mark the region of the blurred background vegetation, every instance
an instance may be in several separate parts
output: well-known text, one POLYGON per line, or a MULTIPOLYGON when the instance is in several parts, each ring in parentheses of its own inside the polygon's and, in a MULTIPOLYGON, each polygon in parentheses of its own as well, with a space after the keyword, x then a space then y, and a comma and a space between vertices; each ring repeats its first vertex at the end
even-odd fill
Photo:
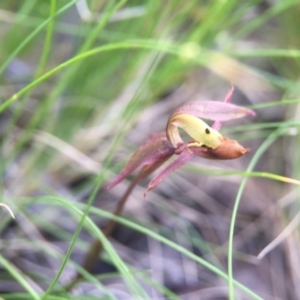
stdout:
POLYGON ((300 119, 300 50, 300 5, 298 0, 197 1, 175 0, 90 0, 64 1, 50 0, 2 0, 0 4, 0 66, 1 202, 7 204, 14 212, 16 219, 12 219, 5 209, 1 208, 0 298, 9 299, 228 299, 228 288, 233 278, 240 283, 230 295, 231 299, 300 299, 299 185, 300 173, 299 131, 300 119), (105 211, 112 211, 132 178, 127 179, 108 192, 104 187, 120 170, 133 152, 152 133, 164 130, 170 113, 186 101, 207 100, 221 101, 232 83, 235 87, 233 103, 253 108, 258 116, 224 123, 221 133, 253 149, 248 155, 233 161, 211 161, 198 158, 174 173, 144 199, 143 195, 148 179, 138 185, 132 193, 116 229, 108 240, 103 240, 106 249, 101 262, 95 261, 92 274, 85 273, 80 266, 94 238, 101 238, 101 230, 109 217, 105 211), (81 272, 83 279, 70 289, 66 288, 77 272, 81 272), (229 239, 230 223, 234 228, 229 239), (230 270, 232 260, 233 277, 230 270))

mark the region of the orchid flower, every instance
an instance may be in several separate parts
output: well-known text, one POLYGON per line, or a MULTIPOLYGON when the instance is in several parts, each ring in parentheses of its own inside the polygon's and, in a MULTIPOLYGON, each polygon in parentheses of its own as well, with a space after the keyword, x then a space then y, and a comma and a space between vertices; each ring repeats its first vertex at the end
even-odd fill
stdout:
MULTIPOLYGON (((223 102, 209 101, 199 101, 186 104, 174 111, 167 122, 166 131, 150 135, 146 142, 140 146, 127 162, 125 166, 113 181, 106 186, 108 190, 112 188, 137 169, 141 168, 119 201, 113 213, 116 216, 120 215, 131 192, 139 182, 157 169, 163 164, 172 156, 176 156, 175 160, 166 167, 151 180, 145 193, 154 188, 170 174, 188 162, 192 157, 197 156, 208 159, 235 159, 247 153, 251 150, 242 146, 236 141, 223 137, 219 131, 221 127, 222 122, 250 115, 254 116, 256 114, 251 110, 238 106, 229 103, 234 89, 231 87, 226 96, 223 102), (179 133, 179 128, 183 129, 191 137, 190 141, 184 142, 179 133), (211 127, 199 118, 209 119, 215 121, 211 127)), ((86 255, 82 266, 86 271, 90 271, 96 260, 98 260, 103 248, 102 241, 95 239, 86 255)), ((116 222, 112 219, 107 223, 102 232, 107 238, 115 227, 116 222)), ((78 272, 74 281, 82 276, 78 272)))
POLYGON ((222 136, 219 131, 221 127, 222 122, 250 115, 255 116, 255 112, 249 109, 229 103, 235 88, 231 87, 226 96, 223 102, 211 101, 197 101, 186 104, 174 111, 167 122, 166 131, 151 135, 145 143, 141 145, 131 157, 125 166, 113 181, 106 186, 108 190, 112 188, 138 168, 142 167, 140 171, 135 178, 135 182, 142 180, 168 160, 173 155, 178 157, 166 167, 151 180, 146 191, 146 192, 154 188, 166 178, 170 174, 187 163, 192 157, 197 156, 208 159, 216 159, 221 160, 234 159, 242 156, 250 151, 250 148, 245 148, 236 141, 222 136), (183 129, 192 139, 187 142, 183 141, 179 133, 179 128, 183 129), (215 121, 211 127, 199 118, 207 119, 215 121))

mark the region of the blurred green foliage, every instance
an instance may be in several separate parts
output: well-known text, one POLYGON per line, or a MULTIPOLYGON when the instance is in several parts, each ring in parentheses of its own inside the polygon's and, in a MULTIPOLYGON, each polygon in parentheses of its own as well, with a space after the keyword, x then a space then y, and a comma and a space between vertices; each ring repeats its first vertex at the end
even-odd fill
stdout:
POLYGON ((228 296, 225 287, 229 279, 232 299, 233 278, 245 283, 244 293, 235 290, 236 298, 299 299, 297 262, 293 260, 299 249, 298 230, 294 230, 282 247, 270 253, 270 258, 253 265, 254 257, 297 217, 299 190, 278 175, 300 179, 299 160, 299 71, 300 53, 299 20, 300 6, 298 0, 276 1, 249 0, 245 1, 125 0, 64 1, 50 0, 5 0, 0 2, 0 67, 1 201, 13 208, 17 221, 12 221, 6 211, 1 211, 1 244, 0 295, 5 299, 42 299, 48 288, 48 299, 76 299, 75 294, 95 295, 95 299, 154 299, 158 297, 188 299, 188 293, 200 300, 206 288, 224 289, 219 294, 213 290, 202 299, 220 299, 228 296), (150 196, 155 200, 144 201, 140 186, 130 200, 134 203, 126 212, 126 217, 136 222, 129 233, 120 225, 111 244, 107 241, 105 261, 115 269, 109 280, 97 280, 109 275, 102 269, 94 275, 85 274, 87 285, 80 283, 74 291, 65 291, 64 286, 79 266, 93 236, 102 237, 96 225, 102 226, 107 215, 96 207, 109 211, 121 195, 126 183, 110 193, 101 188, 120 168, 137 146, 151 133, 164 130, 170 112, 187 101, 209 98, 221 101, 231 83, 237 88, 232 102, 256 108, 258 118, 226 126, 222 132, 252 147, 252 154, 236 162, 223 163, 197 162, 172 177, 150 196), (242 177, 249 179, 241 203, 241 213, 231 218, 232 207, 239 202, 238 189, 243 190, 242 177), (252 160, 255 176, 263 177, 268 173, 268 181, 244 172, 252 160), (84 219, 90 208, 98 214, 86 225, 84 219), (238 230, 233 240, 228 239, 230 221, 238 230), (233 275, 227 269, 227 260, 234 260, 233 275), (234 253, 227 258, 227 241, 234 253), (126 235, 133 236, 131 242, 123 242, 126 235), (157 257, 157 264, 153 264, 152 257, 157 257), (246 234, 247 226, 254 229, 246 234), (134 229, 140 232, 137 239, 134 229), (243 270, 250 276, 244 277, 243 270))

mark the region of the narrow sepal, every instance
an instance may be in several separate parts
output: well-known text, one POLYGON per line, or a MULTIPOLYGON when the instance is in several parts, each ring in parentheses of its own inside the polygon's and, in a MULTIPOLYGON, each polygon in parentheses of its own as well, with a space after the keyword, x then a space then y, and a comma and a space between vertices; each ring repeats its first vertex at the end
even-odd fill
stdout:
POLYGON ((185 104, 176 110, 172 115, 181 114, 189 114, 200 118, 207 119, 215 121, 227 121, 247 116, 248 115, 255 116, 255 112, 247 108, 235 105, 227 102, 212 101, 206 100, 208 101, 197 101, 185 104))
POLYGON ((179 156, 164 169, 151 180, 146 191, 144 195, 146 195, 146 193, 154 188, 159 184, 168 176, 173 172, 178 169, 184 165, 193 157, 193 153, 187 148, 185 148, 179 156))
POLYGON ((170 144, 166 136, 165 132, 159 132, 161 133, 152 134, 146 142, 140 146, 127 162, 125 166, 113 181, 109 183, 106 187, 109 191, 112 188, 133 172, 139 167, 155 164, 159 162, 165 161, 169 158, 174 154, 175 150, 170 144))

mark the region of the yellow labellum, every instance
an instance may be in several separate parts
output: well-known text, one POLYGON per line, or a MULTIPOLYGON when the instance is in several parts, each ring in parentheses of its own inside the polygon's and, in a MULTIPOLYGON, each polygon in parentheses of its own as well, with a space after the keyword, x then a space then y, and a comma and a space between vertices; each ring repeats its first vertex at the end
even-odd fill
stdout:
POLYGON ((188 135, 196 141, 196 142, 188 146, 202 146, 204 145, 210 148, 215 149, 222 143, 222 135, 216 130, 212 128, 202 120, 194 116, 187 114, 176 114, 171 116, 168 122, 166 132, 167 130, 167 135, 170 142, 174 147, 176 147, 183 142, 179 134, 178 128, 182 128, 188 135))

